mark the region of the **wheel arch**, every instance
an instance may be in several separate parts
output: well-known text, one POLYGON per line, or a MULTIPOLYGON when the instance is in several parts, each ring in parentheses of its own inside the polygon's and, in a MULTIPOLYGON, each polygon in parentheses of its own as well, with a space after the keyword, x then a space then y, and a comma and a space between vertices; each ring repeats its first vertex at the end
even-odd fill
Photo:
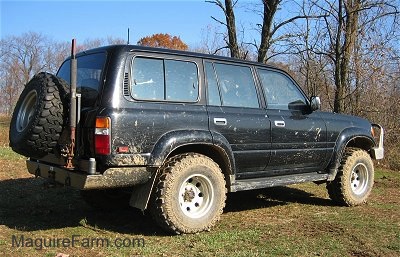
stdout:
POLYGON ((370 134, 369 136, 367 131, 364 129, 356 127, 352 127, 346 129, 341 132, 336 142, 332 156, 328 168, 329 177, 328 175, 328 181, 333 181, 335 178, 339 167, 341 162, 342 157, 345 151, 345 149, 350 147, 355 148, 363 149, 370 154, 371 148, 375 146, 375 142, 370 134))
POLYGON ((188 131, 182 130, 180 131, 173 131, 163 135, 153 149, 149 162, 149 166, 159 167, 169 158, 179 154, 192 152, 204 155, 210 158, 219 165, 224 175, 228 189, 234 181, 235 167, 234 157, 228 142, 222 135, 205 130, 192 130, 188 131))
POLYGON ((221 170, 225 178, 227 188, 229 189, 233 179, 232 175, 234 175, 234 171, 229 157, 225 150, 217 146, 209 144, 187 144, 178 147, 167 156, 167 159, 176 155, 185 153, 189 153, 191 152, 201 154, 210 158, 217 163, 221 170))
POLYGON ((356 136, 352 138, 351 138, 348 140, 346 145, 345 146, 346 148, 349 147, 359 148, 364 150, 368 152, 375 144, 373 140, 369 137, 363 136, 356 136))

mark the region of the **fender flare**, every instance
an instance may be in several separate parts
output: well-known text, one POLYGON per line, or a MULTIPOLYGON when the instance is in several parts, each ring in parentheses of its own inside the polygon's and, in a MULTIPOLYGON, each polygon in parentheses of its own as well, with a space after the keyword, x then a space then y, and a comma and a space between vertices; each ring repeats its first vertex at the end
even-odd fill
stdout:
POLYGON ((209 130, 180 130, 169 132, 163 135, 154 146, 149 159, 148 165, 152 167, 158 167, 162 165, 165 160, 172 152, 178 148, 183 146, 199 144, 200 145, 208 145, 215 148, 219 152, 223 155, 223 158, 227 158, 228 162, 229 173, 233 175, 235 171, 235 165, 233 153, 231 148, 228 142, 225 137, 218 133, 207 131, 209 130))
POLYGON ((375 142, 371 135, 368 135, 369 131, 359 127, 351 127, 343 130, 338 137, 328 166, 328 181, 333 181, 335 178, 339 167, 341 163, 341 161, 344 151, 347 146, 352 140, 361 139, 368 142, 368 149, 362 148, 368 150, 375 146, 375 142))
POLYGON ((217 132, 213 131, 211 131, 212 136, 213 140, 213 144, 223 151, 223 153, 227 159, 229 163, 229 168, 228 166, 230 178, 229 179, 230 184, 232 184, 235 182, 235 178, 236 170, 235 160, 232 149, 227 139, 221 134, 217 132))

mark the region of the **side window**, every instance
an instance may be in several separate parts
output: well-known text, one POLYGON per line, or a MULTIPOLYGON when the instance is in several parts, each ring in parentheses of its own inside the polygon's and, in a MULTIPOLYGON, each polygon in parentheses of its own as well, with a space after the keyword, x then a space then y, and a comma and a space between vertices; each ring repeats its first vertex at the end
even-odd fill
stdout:
POLYGON ((135 99, 150 100, 164 100, 164 75, 163 60, 159 59, 140 58, 135 58, 132 67, 132 95, 135 99))
POLYGON ((165 70, 165 74, 166 92, 165 91, 166 99, 164 100, 175 101, 196 102, 198 95, 198 80, 197 67, 195 63, 182 61, 169 60, 165 60, 164 63, 165 70))
POLYGON ((221 106, 220 94, 219 93, 217 81, 214 69, 212 63, 208 62, 205 63, 206 77, 207 82, 208 88, 207 86, 208 104, 210 105, 221 106))
POLYGON ((306 99, 298 88, 291 79, 282 73, 272 70, 258 69, 258 71, 264 90, 267 102, 267 108, 269 109, 292 110, 302 106, 306 105, 306 99))
POLYGON ((222 105, 225 106, 241 107, 258 108, 259 104, 254 80, 252 74, 250 67, 244 66, 222 64, 220 63, 214 63, 216 72, 218 79, 222 100, 222 105))
POLYGON ((193 102, 197 101, 199 88, 197 68, 196 64, 192 62, 160 59, 152 58, 137 57, 133 59, 132 70, 132 76, 131 87, 132 97, 139 100, 151 100, 193 102))

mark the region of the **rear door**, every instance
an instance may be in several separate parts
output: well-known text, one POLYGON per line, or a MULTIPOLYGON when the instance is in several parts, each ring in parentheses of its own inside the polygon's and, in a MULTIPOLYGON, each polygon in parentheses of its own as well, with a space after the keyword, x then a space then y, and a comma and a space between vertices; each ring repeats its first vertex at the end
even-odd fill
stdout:
POLYGON ((207 108, 209 117, 209 127, 214 136, 217 133, 223 135, 229 143, 233 151, 235 160, 238 177, 249 176, 256 176, 258 172, 263 170, 268 162, 270 154, 270 122, 265 116, 265 111, 260 106, 260 101, 254 78, 254 72, 250 66, 242 65, 235 65, 219 62, 211 62, 205 61, 205 70, 208 89, 208 104, 207 108))
POLYGON ((269 162, 265 169, 271 175, 281 175, 309 171, 315 171, 319 170, 326 157, 326 124, 317 112, 311 112, 306 98, 302 92, 292 79, 284 73, 277 70, 258 68, 258 74, 265 94, 267 105, 266 113, 271 121, 271 136, 272 140, 271 151, 271 157, 269 162))
MULTIPOLYGON (((82 129, 78 130, 77 139, 77 146, 79 146, 78 153, 85 157, 90 157, 94 156, 93 145, 90 143, 93 142, 94 126, 94 122, 97 112, 97 106, 102 88, 104 79, 103 79, 107 56, 107 52, 95 52, 95 53, 79 55, 77 57, 77 93, 81 93, 81 107, 80 120, 78 126, 82 129)), ((57 76, 65 80, 70 85, 70 60, 68 59, 63 63, 58 72, 57 76)), ((69 136, 66 132, 69 130, 64 130, 63 135, 58 143, 61 145, 65 145, 69 143, 69 136)), ((67 126, 70 125, 66 123, 63 125, 67 126)))

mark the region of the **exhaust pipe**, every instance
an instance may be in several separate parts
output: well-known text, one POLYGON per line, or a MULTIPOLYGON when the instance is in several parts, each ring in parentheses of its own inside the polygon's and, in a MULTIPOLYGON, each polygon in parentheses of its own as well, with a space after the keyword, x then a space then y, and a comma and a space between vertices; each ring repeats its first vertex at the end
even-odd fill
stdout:
POLYGON ((77 83, 77 70, 76 47, 76 39, 73 39, 71 49, 70 72, 70 118, 69 116, 70 124, 70 144, 68 148, 67 161, 65 167, 69 169, 73 169, 74 167, 73 163, 75 143, 76 139, 76 133, 77 119, 76 121, 77 113, 77 97, 76 93, 77 83))

